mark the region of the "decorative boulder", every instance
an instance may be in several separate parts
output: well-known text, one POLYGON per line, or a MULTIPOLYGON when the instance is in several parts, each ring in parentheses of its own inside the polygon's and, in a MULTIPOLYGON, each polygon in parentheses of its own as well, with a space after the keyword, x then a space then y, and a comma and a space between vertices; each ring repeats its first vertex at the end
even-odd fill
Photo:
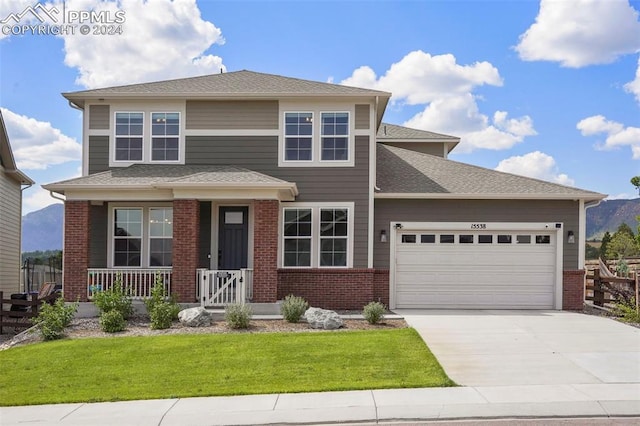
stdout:
POLYGON ((311 307, 305 312, 304 317, 309 324, 311 328, 318 329, 332 330, 340 328, 344 326, 344 322, 335 311, 321 309, 311 307))
POLYGON ((186 326, 191 327, 203 327, 211 325, 211 314, 202 307, 191 308, 185 309, 179 312, 178 317, 180 323, 186 326))

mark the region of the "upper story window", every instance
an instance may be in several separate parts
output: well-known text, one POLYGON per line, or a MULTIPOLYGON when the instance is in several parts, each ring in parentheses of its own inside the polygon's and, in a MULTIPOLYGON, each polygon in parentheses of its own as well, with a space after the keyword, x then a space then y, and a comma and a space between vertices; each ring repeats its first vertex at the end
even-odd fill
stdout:
POLYGON ((351 112, 347 110, 332 110, 328 108, 312 108, 306 109, 305 105, 299 110, 289 110, 282 113, 283 125, 280 138, 279 165, 285 167, 345 167, 354 165, 353 152, 355 145, 351 119, 351 112))
POLYGON ((349 133, 349 114, 346 112, 323 112, 321 115, 321 159, 324 161, 348 161, 349 133))
POLYGON ((287 112, 285 115, 285 161, 312 161, 313 122, 313 114, 309 112, 287 112))
POLYGON ((155 112, 151 114, 151 131, 152 135, 151 142, 151 161, 178 161, 179 157, 180 116, 178 112, 168 113, 163 112, 157 113, 155 112))
POLYGON ((144 113, 140 112, 116 112, 115 141, 115 161, 142 161, 143 157, 143 143, 144 113))
POLYGON ((181 129, 181 113, 168 111, 119 111, 115 112, 115 135, 112 147, 112 166, 126 166, 133 163, 169 162, 174 163, 179 162, 183 151, 181 129))

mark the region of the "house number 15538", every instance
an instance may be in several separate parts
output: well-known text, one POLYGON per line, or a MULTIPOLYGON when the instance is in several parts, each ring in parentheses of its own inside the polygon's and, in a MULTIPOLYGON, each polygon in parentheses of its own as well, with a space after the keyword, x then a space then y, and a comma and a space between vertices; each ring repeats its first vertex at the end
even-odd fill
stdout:
POLYGON ((471 225, 471 229, 487 229, 487 225, 483 223, 472 223, 471 225))

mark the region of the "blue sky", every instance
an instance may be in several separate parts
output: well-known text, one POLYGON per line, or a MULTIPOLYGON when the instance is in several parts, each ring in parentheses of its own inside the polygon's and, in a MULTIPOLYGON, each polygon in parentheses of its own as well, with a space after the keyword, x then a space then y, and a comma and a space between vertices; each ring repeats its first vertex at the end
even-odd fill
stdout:
MULTIPOLYGON (((245 69, 300 78, 381 89, 394 93, 384 121, 459 136, 463 141, 449 158, 489 168, 517 173, 605 193, 612 198, 633 198, 638 196, 628 179, 640 173, 640 1, 615 0, 513 1, 264 1, 124 0, 118 1, 68 0, 65 10, 125 11, 121 35, 0 35, 0 102, 18 166, 39 184, 25 192, 24 213, 35 210, 54 202, 38 185, 76 176, 80 173, 81 113, 69 107, 61 92, 197 75, 245 69)), ((37 3, 32 0, 3 0, 0 4, 0 20, 37 3)), ((56 0, 45 7, 62 6, 56 0)))

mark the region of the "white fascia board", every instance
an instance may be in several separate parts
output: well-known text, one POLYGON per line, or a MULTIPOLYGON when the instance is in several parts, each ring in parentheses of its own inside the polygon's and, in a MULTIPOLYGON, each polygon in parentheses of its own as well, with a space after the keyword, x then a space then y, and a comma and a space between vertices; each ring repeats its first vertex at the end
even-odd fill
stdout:
POLYGON ((415 143, 458 143, 460 139, 453 138, 449 139, 441 138, 383 138, 377 137, 376 141, 380 143, 410 143, 408 144, 415 143))
POLYGON ((77 189, 64 191, 64 194, 67 200, 105 201, 165 201, 174 199, 172 190, 142 189, 129 190, 117 189, 104 190, 99 191, 88 189, 77 189))
POLYGON ((383 199, 456 199, 471 200, 478 199, 499 200, 501 199, 510 200, 514 199, 523 200, 599 200, 607 197, 603 194, 586 195, 554 194, 528 194, 524 193, 504 194, 479 194, 471 193, 469 194, 461 193, 376 193, 374 198, 383 199))
POLYGON ((510 231, 536 231, 553 232, 563 229, 563 222, 486 222, 482 221, 472 222, 408 222, 398 221, 396 222, 391 222, 391 230, 399 229, 404 232, 407 231, 422 231, 426 230, 433 231, 464 231, 475 232, 510 231), (395 227, 401 224, 401 229, 395 227))
POLYGON ((174 199, 190 199, 215 200, 219 199, 224 200, 246 200, 250 199, 263 200, 269 200, 290 201, 296 198, 290 191, 277 188, 257 188, 240 191, 236 188, 217 188, 174 188, 172 192, 174 199))

